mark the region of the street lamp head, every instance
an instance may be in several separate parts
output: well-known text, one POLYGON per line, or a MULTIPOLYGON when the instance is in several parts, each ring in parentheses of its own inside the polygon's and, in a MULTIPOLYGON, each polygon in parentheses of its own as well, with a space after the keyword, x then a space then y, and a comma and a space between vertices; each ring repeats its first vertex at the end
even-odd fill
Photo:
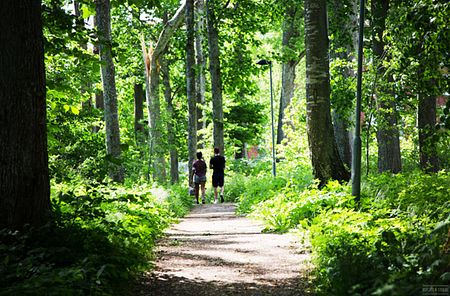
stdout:
POLYGON ((270 65, 272 62, 268 60, 263 59, 259 61, 256 63, 259 65, 270 65))

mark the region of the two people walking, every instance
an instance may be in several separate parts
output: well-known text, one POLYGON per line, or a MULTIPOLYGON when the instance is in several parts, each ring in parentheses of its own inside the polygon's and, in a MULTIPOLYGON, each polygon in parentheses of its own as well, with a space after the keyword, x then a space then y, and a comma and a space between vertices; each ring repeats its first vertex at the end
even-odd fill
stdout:
MULTIPOLYGON (((214 189, 214 203, 218 203, 218 194, 220 197, 220 202, 224 203, 224 178, 225 160, 224 156, 221 156, 219 148, 214 148, 214 156, 210 160, 210 167, 213 171, 212 180, 212 185, 214 189)), ((203 159, 203 156, 201 152, 196 152, 197 160, 194 161, 193 166, 195 193, 196 202, 199 203, 199 191, 201 188, 202 196, 202 203, 205 204, 205 194, 206 176, 207 168, 206 163, 203 159)))

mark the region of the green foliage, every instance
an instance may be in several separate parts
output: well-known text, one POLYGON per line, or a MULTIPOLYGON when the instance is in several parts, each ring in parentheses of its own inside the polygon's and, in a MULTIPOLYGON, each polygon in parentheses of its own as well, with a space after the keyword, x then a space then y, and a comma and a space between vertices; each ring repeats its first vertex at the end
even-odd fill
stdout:
MULTIPOLYGON (((450 174, 444 171, 434 175, 428 175, 418 171, 395 175, 387 174, 371 176, 363 182, 361 203, 356 204, 350 193, 350 187, 333 181, 320 190, 314 185, 299 181, 289 181, 276 185, 279 179, 270 178, 269 173, 261 174, 256 178, 250 177, 240 179, 240 209, 263 221, 267 231, 283 232, 296 229, 309 236, 312 250, 316 291, 318 295, 420 295, 423 285, 440 284, 448 283, 450 255, 449 250, 450 210, 448 198, 450 194, 450 174)), ((308 180, 308 178, 297 177, 298 180, 308 180)))
POLYGON ((312 224, 313 219, 324 211, 338 207, 353 207, 353 198, 350 193, 350 188, 341 186, 338 181, 332 181, 319 191, 316 184, 312 185, 307 188, 294 183, 289 184, 280 192, 272 198, 261 203, 253 210, 252 215, 264 220, 266 226, 266 230, 271 231, 284 232, 296 227, 298 225, 302 225, 306 228, 312 224))
POLYGON ((20 232, 0 230, 0 258, 0 295, 121 295, 131 276, 148 267, 155 241, 174 218, 185 214, 191 202, 187 194, 177 187, 166 190, 145 185, 129 188, 112 186, 83 180, 83 183, 55 184, 52 199, 54 217, 53 222, 39 229, 26 229, 20 232))

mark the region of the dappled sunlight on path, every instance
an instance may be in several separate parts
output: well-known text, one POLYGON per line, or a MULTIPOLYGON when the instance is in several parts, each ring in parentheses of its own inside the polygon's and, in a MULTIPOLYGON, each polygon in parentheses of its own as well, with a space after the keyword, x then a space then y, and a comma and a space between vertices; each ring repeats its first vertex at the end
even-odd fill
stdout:
POLYGON ((234 214, 236 206, 227 203, 216 205, 201 205, 194 208, 190 215, 167 231, 167 237, 160 243, 155 271, 147 275, 139 289, 139 295, 283 295, 306 295, 307 283, 306 276, 310 254, 301 251, 300 246, 293 235, 287 234, 269 234, 261 233, 263 226, 243 217, 239 217, 234 214))

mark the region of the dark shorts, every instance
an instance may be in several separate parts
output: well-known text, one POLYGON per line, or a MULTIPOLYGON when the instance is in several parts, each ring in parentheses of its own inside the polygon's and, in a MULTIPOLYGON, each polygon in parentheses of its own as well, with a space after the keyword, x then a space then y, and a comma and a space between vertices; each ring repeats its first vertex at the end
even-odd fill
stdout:
POLYGON ((197 184, 201 184, 206 182, 206 176, 200 176, 194 175, 194 183, 197 184))
POLYGON ((212 177, 212 186, 215 187, 223 187, 224 185, 224 174, 222 173, 223 174, 218 173, 214 173, 212 177))

